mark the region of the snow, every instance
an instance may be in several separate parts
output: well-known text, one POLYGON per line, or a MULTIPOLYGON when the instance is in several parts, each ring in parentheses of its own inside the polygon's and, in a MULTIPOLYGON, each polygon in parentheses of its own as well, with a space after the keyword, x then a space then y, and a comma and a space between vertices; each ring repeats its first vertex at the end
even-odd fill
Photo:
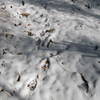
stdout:
POLYGON ((83 56, 82 53, 77 50, 72 52, 66 51, 61 52, 54 50, 47 50, 39 49, 40 45, 45 45, 51 40, 56 42, 61 43, 65 41, 76 43, 88 45, 92 46, 97 45, 99 46, 100 40, 100 4, 99 0, 94 0, 96 1, 90 0, 0 0, 0 100, 59 100, 99 100, 100 86, 100 62, 99 55, 96 59, 96 57, 83 56))

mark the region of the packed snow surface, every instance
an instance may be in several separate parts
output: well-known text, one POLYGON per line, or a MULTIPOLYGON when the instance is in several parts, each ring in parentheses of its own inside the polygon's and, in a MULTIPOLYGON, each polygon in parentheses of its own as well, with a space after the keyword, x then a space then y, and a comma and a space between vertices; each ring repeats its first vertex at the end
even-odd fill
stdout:
POLYGON ((64 41, 72 42, 73 43, 83 44, 87 46, 92 45, 90 46, 95 46, 94 50, 99 49, 100 43, 100 0, 0 0, 0 100, 100 100, 100 56, 96 57, 89 55, 86 48, 84 55, 80 52, 78 50, 74 50, 74 47, 72 52, 64 50, 60 51, 58 50, 44 49, 40 49, 40 45, 44 46, 50 41, 54 41, 60 43, 65 43, 64 41), (85 55, 86 51, 88 54, 85 55))

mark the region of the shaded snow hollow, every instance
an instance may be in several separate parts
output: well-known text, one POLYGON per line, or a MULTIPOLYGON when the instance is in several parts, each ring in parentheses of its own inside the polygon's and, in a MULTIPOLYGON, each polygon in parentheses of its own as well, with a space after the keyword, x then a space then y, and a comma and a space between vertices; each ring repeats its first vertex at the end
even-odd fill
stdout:
POLYGON ((42 41, 47 41, 51 40, 57 42, 68 41, 76 43, 82 43, 88 45, 99 45, 100 41, 100 4, 99 0, 41 0, 0 0, 0 100, 99 100, 100 98, 100 59, 95 57, 91 57, 85 56, 78 52, 68 52, 64 51, 64 52, 45 50, 40 50, 39 47, 42 41))

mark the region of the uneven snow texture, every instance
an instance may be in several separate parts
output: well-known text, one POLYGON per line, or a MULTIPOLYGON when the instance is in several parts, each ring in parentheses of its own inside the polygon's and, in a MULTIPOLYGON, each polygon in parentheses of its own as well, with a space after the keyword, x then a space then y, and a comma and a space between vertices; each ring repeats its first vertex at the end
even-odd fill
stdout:
POLYGON ((42 50, 39 49, 39 45, 41 44, 41 40, 45 42, 50 40, 58 42, 66 41, 70 41, 76 43, 83 43, 87 45, 95 45, 95 44, 99 45, 100 41, 100 0, 0 0, 0 100, 99 100, 100 98, 100 60, 99 58, 84 56, 80 53, 75 51, 76 52, 69 52, 65 51, 60 53, 58 51, 42 50))

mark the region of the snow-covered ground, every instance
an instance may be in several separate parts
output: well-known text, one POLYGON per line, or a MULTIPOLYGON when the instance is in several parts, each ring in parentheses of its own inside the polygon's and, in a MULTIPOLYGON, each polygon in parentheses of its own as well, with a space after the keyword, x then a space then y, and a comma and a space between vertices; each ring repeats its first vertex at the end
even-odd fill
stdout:
POLYGON ((38 48, 42 41, 46 42, 53 41, 61 43, 61 42, 66 41, 82 44, 89 45, 99 45, 100 41, 100 0, 0 0, 0 100, 99 100, 100 98, 100 58, 84 56, 78 51, 69 52, 65 51, 60 53, 58 51, 46 50, 42 50, 38 48))

